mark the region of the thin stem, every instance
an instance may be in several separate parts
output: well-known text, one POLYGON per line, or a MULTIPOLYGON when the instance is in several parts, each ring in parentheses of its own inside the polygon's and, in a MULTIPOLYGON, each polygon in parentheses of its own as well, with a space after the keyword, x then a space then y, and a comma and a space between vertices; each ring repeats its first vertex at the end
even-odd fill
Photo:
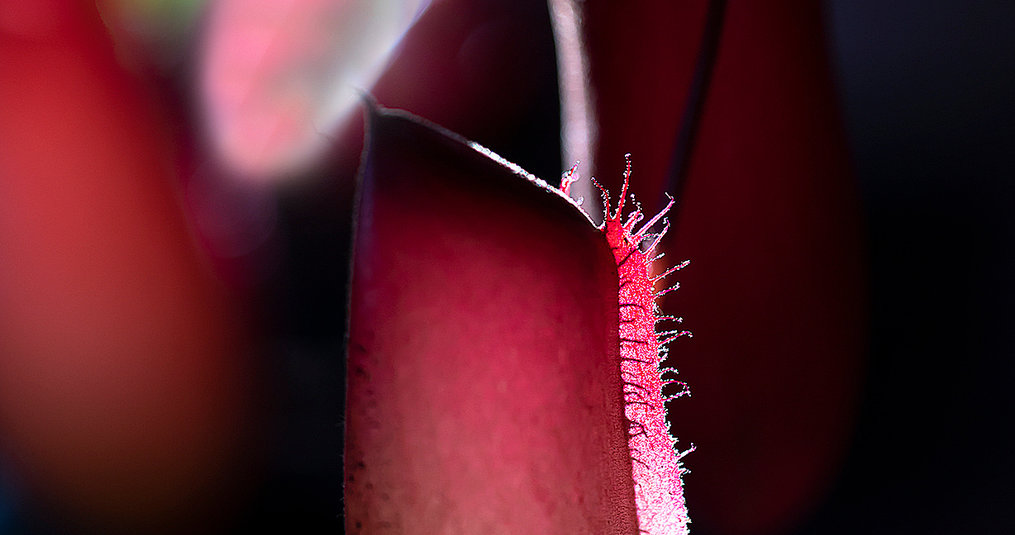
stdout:
MULTIPOLYGON (((671 164, 666 185, 665 192, 678 199, 684 184, 692 152, 694 148, 700 120, 717 56, 727 0, 710 0, 693 77, 685 105, 680 128, 671 159, 671 164)), ((660 201, 659 206, 663 206, 669 200, 665 198, 660 201)))
MULTIPOLYGON (((589 71, 589 62, 579 1, 571 0, 548 0, 555 41, 558 71, 558 80, 561 116, 561 138, 562 156, 565 167, 581 161, 587 173, 594 169, 594 148, 597 141, 598 124, 596 120, 589 71)), ((576 182, 570 191, 572 198, 594 199, 592 184, 585 180, 576 182)), ((590 215, 597 225, 601 220, 596 210, 589 210, 590 215)))

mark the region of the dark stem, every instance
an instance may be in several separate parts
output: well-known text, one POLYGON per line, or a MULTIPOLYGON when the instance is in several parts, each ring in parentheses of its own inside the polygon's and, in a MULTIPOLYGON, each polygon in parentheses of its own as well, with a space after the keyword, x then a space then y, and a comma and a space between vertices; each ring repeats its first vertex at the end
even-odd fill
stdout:
MULTIPOLYGON (((672 155, 665 191, 678 200, 684 184, 700 120, 717 55, 726 5, 726 0, 711 0, 709 4, 694 74, 689 90, 679 131, 672 155)), ((660 210, 668 203, 668 199, 664 198, 660 201, 660 210)))

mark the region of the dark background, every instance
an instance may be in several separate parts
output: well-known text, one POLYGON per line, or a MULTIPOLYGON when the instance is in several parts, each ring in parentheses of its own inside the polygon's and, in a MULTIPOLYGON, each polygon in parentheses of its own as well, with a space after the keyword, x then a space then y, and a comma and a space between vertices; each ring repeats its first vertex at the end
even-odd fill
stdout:
POLYGON ((1015 4, 1008 2, 911 1, 893 2, 842 0, 827 3, 830 44, 866 218, 871 288, 871 341, 861 411, 849 455, 831 495, 797 534, 869 533, 1015 533, 1015 344, 1015 164, 1015 104, 1015 4))

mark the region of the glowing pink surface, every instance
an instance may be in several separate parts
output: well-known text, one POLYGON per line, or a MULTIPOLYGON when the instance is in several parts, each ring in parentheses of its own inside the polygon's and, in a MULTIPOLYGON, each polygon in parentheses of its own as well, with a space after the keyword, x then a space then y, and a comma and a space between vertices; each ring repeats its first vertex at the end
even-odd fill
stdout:
MULTIPOLYGON (((628 155, 627 167, 616 211, 611 214, 608 193, 603 189, 605 222, 602 228, 615 258, 619 276, 619 321, 620 367, 623 389, 637 511, 640 531, 652 535, 688 533, 689 520, 683 494, 681 458, 692 449, 682 452, 675 451, 675 438, 670 434, 666 417, 665 401, 689 393, 685 384, 672 378, 663 379, 676 373, 676 369, 661 366, 667 343, 690 332, 680 330, 656 331, 656 324, 663 321, 679 323, 681 318, 660 315, 655 302, 657 297, 676 289, 678 284, 657 292, 654 284, 685 266, 686 261, 658 275, 653 274, 653 261, 661 256, 654 251, 668 228, 668 221, 658 233, 648 233, 649 229, 658 223, 672 206, 673 201, 636 231, 635 227, 645 218, 639 206, 623 221, 624 198, 627 194, 630 174, 630 160, 628 155), (662 393, 665 385, 678 385, 681 389, 669 397, 662 393), (646 242, 647 246, 643 251, 641 245, 646 242)), ((574 181, 573 170, 563 177, 561 189, 567 194, 574 181)))

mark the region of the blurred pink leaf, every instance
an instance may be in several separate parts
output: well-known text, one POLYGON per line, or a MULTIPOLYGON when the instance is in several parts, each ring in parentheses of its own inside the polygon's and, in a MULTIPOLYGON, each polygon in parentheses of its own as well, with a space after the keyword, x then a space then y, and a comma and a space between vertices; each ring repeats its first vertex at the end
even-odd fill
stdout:
POLYGON ((62 3, 25 33, 0 32, 0 193, 0 430, 3 446, 32 495, 79 523, 96 529, 133 532, 208 524, 229 513, 223 506, 238 496, 236 473, 245 467, 244 443, 249 429, 249 374, 244 362, 245 336, 237 311, 198 253, 174 191, 174 141, 147 92, 116 63, 111 43, 93 7, 83 3, 62 3))
POLYGON ((368 90, 382 73, 400 38, 427 4, 426 0, 312 0, 308 1, 274 0, 253 3, 240 0, 223 0, 212 4, 202 54, 198 82, 210 140, 222 159, 233 168, 254 176, 270 176, 302 169, 320 157, 339 124, 350 115, 357 101, 357 90, 368 90))

